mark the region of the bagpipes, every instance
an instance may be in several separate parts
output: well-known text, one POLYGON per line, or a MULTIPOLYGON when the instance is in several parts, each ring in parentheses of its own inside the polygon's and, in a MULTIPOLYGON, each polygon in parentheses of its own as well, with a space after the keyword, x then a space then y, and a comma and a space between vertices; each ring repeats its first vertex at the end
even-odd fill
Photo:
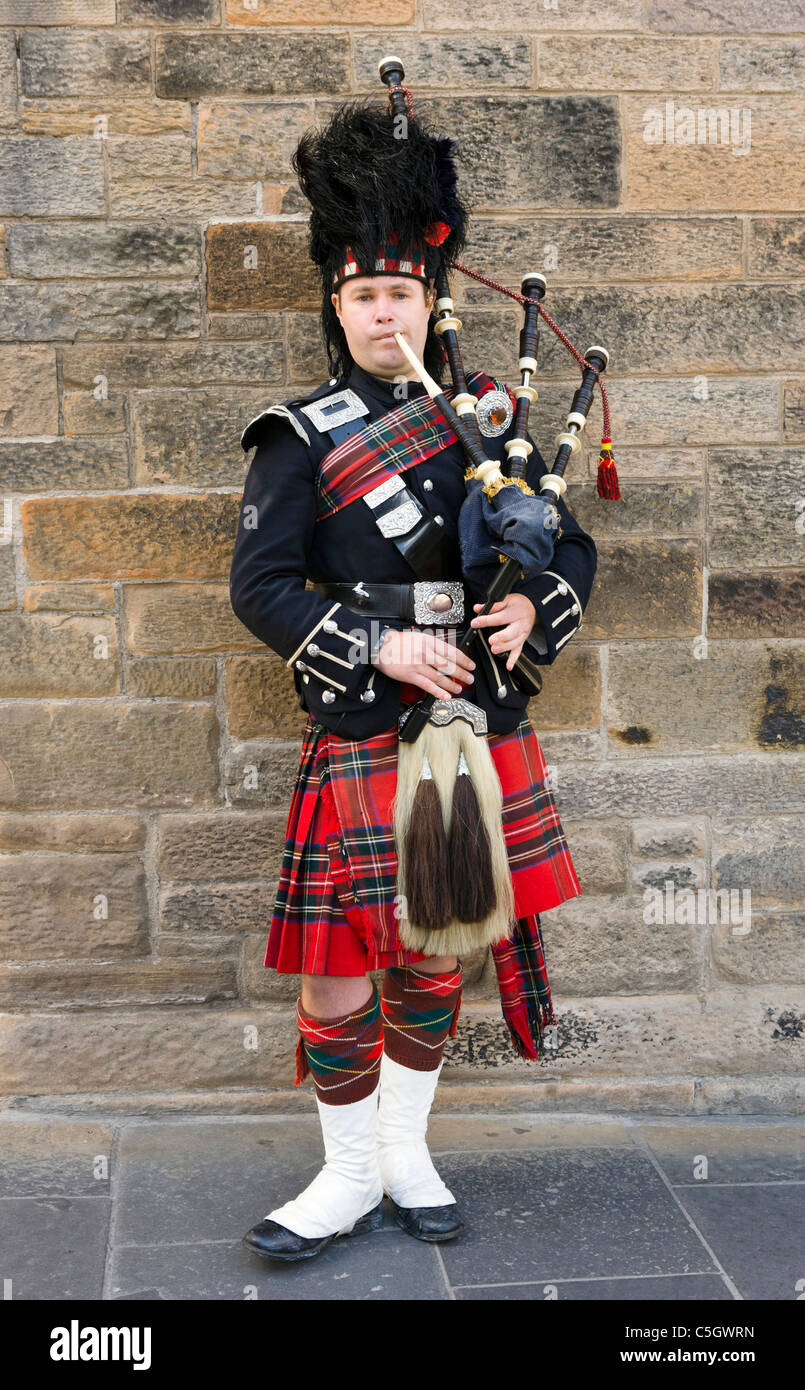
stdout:
MULTIPOLYGON (((467 496, 458 523, 464 577, 487 596, 479 616, 484 616, 522 579, 530 579, 550 565, 561 518, 556 503, 566 490, 565 469, 579 447, 597 382, 602 394, 604 426, 597 482, 598 496, 614 500, 620 496, 612 453, 607 396, 600 379, 610 360, 606 349, 595 344, 582 357, 542 308, 546 279, 537 272, 525 275, 518 294, 452 260, 451 267, 520 302, 525 312, 519 342, 520 384, 514 388, 515 410, 504 393, 491 391, 479 401, 469 392, 458 341, 461 322, 456 316, 444 256, 436 274, 435 328, 449 366, 455 393, 451 403, 399 332, 396 341, 461 444, 467 458, 467 496), (526 482, 526 465, 533 446, 527 437, 530 407, 538 395, 532 383, 537 372, 541 314, 582 368, 582 377, 562 432, 556 436, 557 453, 552 468, 540 477, 538 495, 526 482), (502 433, 514 419, 514 431, 505 445, 508 473, 486 456, 478 416, 482 410, 487 434, 502 433)), ((395 811, 399 895, 405 906, 400 922, 400 940, 409 947, 431 953, 465 950, 509 937, 513 918, 513 892, 502 823, 502 788, 487 744, 485 712, 462 696, 445 701, 432 694, 403 709, 398 722, 398 777, 395 811)), ((394 121, 413 120, 413 102, 399 58, 382 60, 378 72, 389 93, 390 112, 394 121)), ((482 630, 468 626, 457 650, 470 652, 482 630)))

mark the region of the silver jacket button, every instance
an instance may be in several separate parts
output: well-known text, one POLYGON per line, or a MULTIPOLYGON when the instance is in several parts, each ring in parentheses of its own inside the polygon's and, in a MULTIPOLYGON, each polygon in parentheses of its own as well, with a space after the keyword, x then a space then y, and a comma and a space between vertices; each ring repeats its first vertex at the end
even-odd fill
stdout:
POLYGON ((435 522, 440 525, 444 525, 444 518, 440 515, 436 515, 434 518, 435 522))
POLYGON ((560 594, 564 595, 568 592, 566 584, 560 581, 557 585, 557 589, 560 594))
POLYGON ((497 688, 497 694, 500 699, 505 698, 507 691, 507 687, 504 685, 502 685, 497 688))
POLYGON ((335 632, 337 628, 337 622, 333 619, 328 619, 323 624, 323 630, 329 633, 335 632))
POLYGON ((295 662, 296 668, 302 670, 307 670, 307 666, 305 662, 300 659, 295 662))
POLYGON ((308 643, 307 649, 308 653, 315 656, 319 655, 321 648, 314 642, 308 643))
POLYGON ((571 614, 575 614, 579 612, 579 605, 576 603, 574 603, 571 608, 571 614))
POLYGON ((425 479, 423 482, 423 486, 424 490, 430 491, 433 487, 433 483, 431 479, 425 479))
POLYGON ((375 693, 373 689, 368 689, 361 693, 360 698, 363 703, 371 703, 375 698, 375 693))
POLYGON ((334 691, 328 688, 324 690, 321 697, 323 702, 328 704, 333 702, 336 697, 334 691))

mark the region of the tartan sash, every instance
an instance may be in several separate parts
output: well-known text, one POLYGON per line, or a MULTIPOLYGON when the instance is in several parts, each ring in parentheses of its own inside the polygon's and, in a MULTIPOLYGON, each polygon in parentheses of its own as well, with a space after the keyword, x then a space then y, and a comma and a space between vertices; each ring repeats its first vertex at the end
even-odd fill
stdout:
MULTIPOLYGON (((319 464, 316 477, 316 521, 325 519, 373 489, 385 480, 429 459, 434 454, 456 441, 457 437, 430 396, 418 396, 391 410, 330 450, 319 464)), ((506 390, 506 385, 478 370, 467 375, 468 386, 479 398, 491 389, 506 390)), ((455 393, 454 387, 445 388, 444 395, 450 400, 455 393)))

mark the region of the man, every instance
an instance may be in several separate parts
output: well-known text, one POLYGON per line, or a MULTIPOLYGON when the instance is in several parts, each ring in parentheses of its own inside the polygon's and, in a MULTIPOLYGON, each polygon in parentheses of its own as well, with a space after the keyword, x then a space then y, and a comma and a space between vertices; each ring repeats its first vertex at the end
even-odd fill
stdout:
MULTIPOLYGON (((455 1036, 462 989, 460 957, 403 947, 390 905, 395 877, 386 802, 374 789, 390 790, 400 710, 429 694, 445 702, 462 696, 485 714, 510 828, 531 816, 510 861, 519 909, 512 939, 492 945, 509 1033, 520 1055, 536 1057, 546 1019, 553 1021, 537 913, 580 893, 535 735, 525 714, 536 666, 550 664, 581 624, 596 568, 595 546, 559 499, 561 527, 550 569, 518 585, 484 617, 469 618, 484 605, 462 582, 457 517, 466 495, 465 458, 456 438, 428 413, 429 400, 393 335, 398 331, 439 380, 444 362, 433 324, 435 266, 463 242, 465 213, 455 194, 444 199, 445 178, 428 179, 427 140, 413 123, 400 152, 387 142, 381 113, 353 106, 337 112, 323 133, 303 136, 293 165, 312 204, 311 253, 322 272, 324 333, 333 377, 310 395, 267 409, 243 430, 242 448, 257 446, 246 480, 230 579, 232 609, 248 629, 285 660, 308 718, 265 965, 301 977, 297 1084, 312 1071, 326 1154, 325 1166, 300 1196, 271 1211, 243 1238, 251 1249, 272 1259, 295 1260, 314 1256, 339 1234, 355 1234, 381 1224, 384 1191, 402 1228, 422 1241, 452 1240, 463 1228, 456 1201, 431 1162, 424 1136, 448 1036, 455 1036), (471 620, 481 634, 470 654, 459 652, 456 638, 471 620), (385 969, 382 999, 367 972, 385 969), (351 184, 368 170, 373 197, 351 184), (520 757, 525 773, 509 771, 520 757)), ((491 427, 483 445, 490 457, 502 460, 512 424, 491 427)), ((526 477, 535 492, 546 464, 534 447, 526 477)), ((501 384, 475 372, 478 399, 501 384)))

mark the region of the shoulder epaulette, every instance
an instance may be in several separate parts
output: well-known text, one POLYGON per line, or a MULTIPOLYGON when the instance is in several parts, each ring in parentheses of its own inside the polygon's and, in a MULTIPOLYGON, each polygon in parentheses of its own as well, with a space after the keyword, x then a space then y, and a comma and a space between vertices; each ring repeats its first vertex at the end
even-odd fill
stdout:
POLYGON ((280 417, 290 424, 300 438, 309 446, 310 438, 304 426, 290 407, 300 407, 332 394, 338 384, 337 379, 332 378, 305 396, 293 399, 284 403, 270 406, 248 422, 242 433, 240 442, 243 450, 247 451, 260 441, 266 422, 272 417, 280 417))

